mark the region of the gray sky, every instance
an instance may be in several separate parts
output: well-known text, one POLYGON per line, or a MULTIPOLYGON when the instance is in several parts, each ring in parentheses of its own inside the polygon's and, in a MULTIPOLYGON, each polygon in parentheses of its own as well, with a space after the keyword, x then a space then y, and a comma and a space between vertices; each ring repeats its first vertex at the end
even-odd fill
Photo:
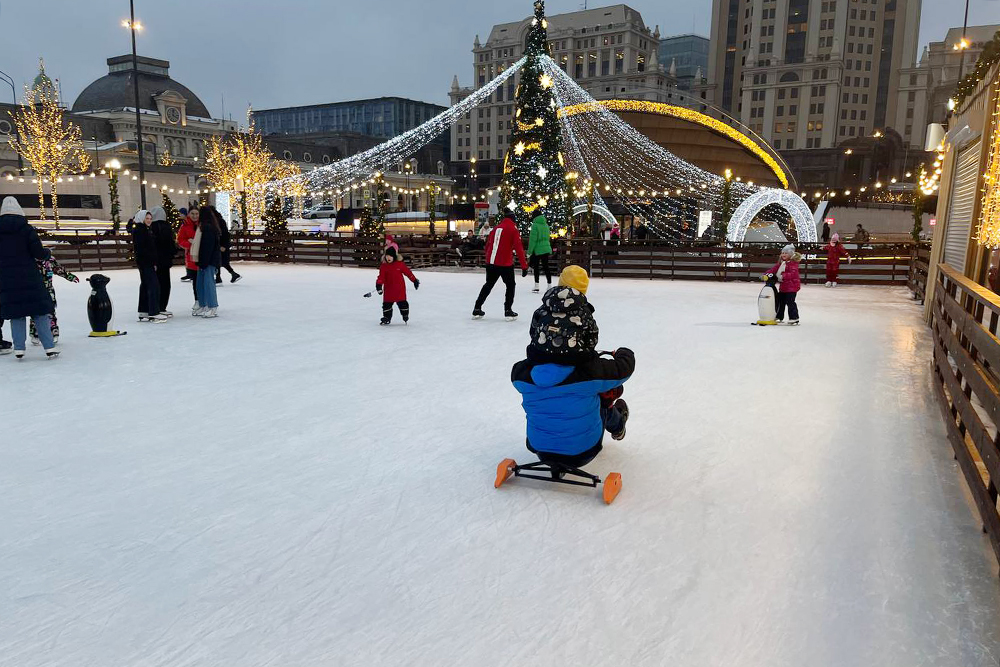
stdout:
MULTIPOLYGON (((157 0, 135 0, 137 19, 147 28, 139 36, 138 53, 171 61, 171 76, 193 90, 217 117, 225 97, 225 115, 242 116, 248 103, 264 108, 393 95, 446 104, 452 76, 457 73, 463 86, 472 82, 472 41, 477 32, 484 41, 493 24, 521 19, 531 13, 532 0, 157 0)), ((0 68, 20 84, 34 79, 39 55, 45 58, 48 75, 59 79, 68 105, 88 83, 107 73, 106 58, 131 52, 128 31, 119 24, 128 14, 127 0, 0 0, 0 68)), ((648 25, 658 24, 664 36, 692 31, 708 36, 711 0, 632 0, 628 4, 639 11, 648 25)), ((961 0, 923 0, 921 45, 943 38, 947 28, 961 24, 961 0)), ((1000 23, 1000 0, 971 0, 969 24, 1000 23)), ((580 9, 582 0, 547 0, 549 15, 580 9)), ((9 101, 10 92, 0 88, 0 100, 9 101)), ((591 8, 615 3, 590 0, 591 8)))

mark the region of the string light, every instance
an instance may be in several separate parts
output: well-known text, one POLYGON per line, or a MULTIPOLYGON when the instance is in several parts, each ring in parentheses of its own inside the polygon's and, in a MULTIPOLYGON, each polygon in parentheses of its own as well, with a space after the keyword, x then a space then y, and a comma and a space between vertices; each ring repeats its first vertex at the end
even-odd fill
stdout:
POLYGON ((998 86, 992 116, 992 137, 986 169, 983 176, 983 196, 979 224, 978 235, 979 243, 989 248, 1000 248, 1000 86, 998 86))

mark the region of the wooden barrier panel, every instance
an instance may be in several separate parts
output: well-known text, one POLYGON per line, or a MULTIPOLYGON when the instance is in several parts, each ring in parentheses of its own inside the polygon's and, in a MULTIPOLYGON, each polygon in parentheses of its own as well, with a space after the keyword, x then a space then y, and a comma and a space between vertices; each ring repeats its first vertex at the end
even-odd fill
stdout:
POLYGON ((933 363, 936 396, 947 428, 948 437, 981 516, 983 528, 988 535, 996 555, 1000 559, 1000 516, 997 505, 997 481, 1000 477, 1000 435, 997 431, 1000 420, 1000 342, 996 335, 1000 318, 1000 297, 964 277, 946 264, 940 264, 932 311, 933 363))

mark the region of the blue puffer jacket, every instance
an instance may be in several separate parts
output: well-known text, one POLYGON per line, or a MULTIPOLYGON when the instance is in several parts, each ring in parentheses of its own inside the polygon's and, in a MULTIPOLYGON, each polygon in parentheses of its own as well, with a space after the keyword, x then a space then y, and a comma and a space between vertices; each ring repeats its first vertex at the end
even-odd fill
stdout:
POLYGON ((514 365, 511 377, 513 385, 522 395, 522 405, 526 414, 528 442, 535 451, 572 456, 591 449, 601 442, 604 430, 600 410, 600 394, 619 386, 629 379, 635 368, 634 352, 626 348, 619 348, 613 358, 599 357, 575 366, 550 363, 539 364, 527 359, 514 365))

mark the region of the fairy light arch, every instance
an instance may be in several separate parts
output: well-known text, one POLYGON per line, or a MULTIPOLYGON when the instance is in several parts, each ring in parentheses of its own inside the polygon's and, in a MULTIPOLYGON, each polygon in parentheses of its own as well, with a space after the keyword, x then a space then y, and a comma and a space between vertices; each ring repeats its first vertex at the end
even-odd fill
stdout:
POLYGON ((798 242, 815 243, 817 239, 816 225, 811 211, 800 196, 789 191, 773 188, 762 188, 748 197, 737 207, 730 220, 728 231, 728 241, 734 243, 742 242, 745 238, 750 222, 766 207, 777 204, 783 207, 791 216, 794 223, 798 242))

